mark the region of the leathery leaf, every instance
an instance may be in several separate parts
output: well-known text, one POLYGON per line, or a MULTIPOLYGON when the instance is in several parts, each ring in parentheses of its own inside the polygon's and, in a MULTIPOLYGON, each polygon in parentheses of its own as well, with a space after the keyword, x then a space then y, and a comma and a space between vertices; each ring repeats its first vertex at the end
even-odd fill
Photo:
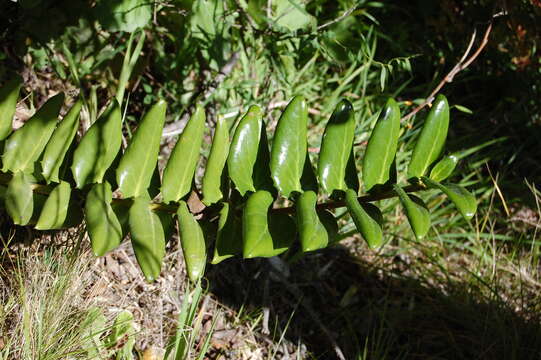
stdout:
POLYGON ((335 190, 346 190, 345 173, 347 164, 353 143, 355 127, 355 121, 352 104, 344 98, 336 107, 325 129, 320 150, 318 168, 318 175, 320 183, 325 193, 330 194, 335 190))
POLYGON ((42 174, 47 183, 60 181, 59 176, 59 171, 70 146, 77 132, 79 125, 79 116, 82 105, 82 100, 79 99, 71 108, 55 130, 45 148, 41 161, 42 174))
POLYGON ((404 208, 409 223, 417 239, 423 238, 427 233, 430 227, 430 215, 426 206, 421 199, 413 195, 409 195, 399 186, 395 184, 393 187, 395 191, 398 195, 401 203, 404 208))
POLYGON ((151 181, 157 162, 163 125, 164 125, 167 106, 165 100, 159 100, 144 116, 137 129, 120 161, 119 165, 116 170, 116 178, 120 191, 124 197, 137 197, 146 193, 151 181))
POLYGON ((219 216, 218 227, 215 245, 213 258, 211 262, 212 264, 216 264, 226 259, 234 256, 242 252, 242 240, 240 236, 241 232, 240 219, 237 219, 229 204, 224 202, 220 211, 219 216))
POLYGON ((422 181, 428 186, 432 188, 436 188, 443 192, 454 204, 464 218, 469 221, 474 215, 477 209, 477 203, 475 197, 468 191, 462 187, 458 185, 454 184, 441 184, 438 182, 426 177, 421 177, 422 181))
POLYGON ((71 169, 78 188, 80 188, 89 183, 101 183, 106 172, 115 159, 120 148, 122 139, 121 122, 121 110, 115 99, 104 114, 102 114, 88 130, 82 138, 74 153, 71 169))
POLYGON ((329 242, 329 236, 325 227, 319 218, 318 213, 316 210, 317 194, 312 191, 306 191, 298 197, 296 205, 297 221, 302 249, 305 252, 312 251, 326 247, 329 242))
POLYGON ((362 177, 364 186, 366 191, 370 191, 374 185, 382 185, 389 181, 391 165, 396 154, 400 128, 400 110, 397 104, 393 99, 389 99, 386 104, 379 117, 369 139, 363 159, 362 170, 362 177))
POLYGON ((94 255, 101 256, 117 247, 120 243, 122 239, 122 230, 121 225, 116 215, 111 206, 112 196, 111 185, 107 182, 93 185, 86 198, 85 207, 85 218, 87 229, 89 234, 94 255))
POLYGON ((257 158, 262 127, 262 114, 261 110, 258 106, 254 105, 249 108, 247 113, 243 116, 236 128, 231 143, 227 160, 228 174, 242 196, 248 191, 255 191, 255 189, 252 177, 255 162, 257 158))
POLYGON ((16 106, 19 95, 20 89, 22 84, 21 79, 17 77, 9 81, 0 88, 0 141, 8 137, 12 130, 12 121, 16 110, 16 106))
POLYGON ((15 172, 9 183, 5 195, 5 200, 4 202, 7 212, 13 220, 14 223, 18 225, 27 225, 32 217, 34 205, 33 200, 33 196, 34 196, 32 187, 33 183, 33 179, 31 175, 26 174, 21 171, 15 172))
POLYGON ((46 200, 35 227, 36 229, 41 230, 58 229, 63 228, 66 221, 71 197, 71 187, 69 183, 62 181, 52 190, 46 200))
POLYGON ((447 135, 449 123, 449 108, 447 100, 444 95, 438 95, 435 100, 422 128, 421 133, 414 148, 411 160, 408 169, 408 176, 411 178, 418 178, 424 175, 429 167, 440 155, 443 149, 447 135))
POLYGON ((286 198, 294 191, 301 192, 301 185, 300 181, 302 174, 307 151, 307 138, 308 112, 305 100, 300 96, 296 96, 290 102, 285 109, 278 121, 275 132, 270 157, 270 163, 271 175, 275 186, 286 198))
POLYGON ((273 198, 270 192, 263 190, 259 190, 249 196, 243 214, 242 226, 243 228, 243 258, 266 257, 270 257, 278 255, 286 251, 293 240, 295 235, 293 220, 286 214, 276 214, 272 216, 268 216, 268 211, 273 202, 273 198))
POLYGON ((56 126, 59 112, 64 100, 64 95, 60 93, 51 98, 19 129, 12 134, 7 140, 2 158, 3 164, 3 172, 11 171, 13 172, 22 171, 31 174, 34 170, 34 163, 38 160, 51 136, 56 126))
POLYGON ((129 224, 131 235, 132 246, 138 263, 147 281, 154 281, 160 274, 162 262, 165 252, 165 239, 164 232, 160 218, 150 207, 150 202, 147 196, 134 198, 133 204, 131 206, 129 212, 129 224))
POLYGON ((369 246, 373 249, 377 248, 383 244, 383 234, 380 225, 373 215, 370 214, 359 202, 357 198, 357 194, 353 189, 348 189, 346 192, 345 201, 349 212, 358 230, 369 246))
POLYGON ((204 109, 198 106, 188 122, 185 128, 179 138, 171 154, 163 174, 161 191, 165 203, 181 200, 180 199, 184 196, 189 193, 199 157, 205 126, 205 116, 204 109))
POLYGON ((458 157, 454 155, 448 155, 443 158, 437 163, 435 164, 430 173, 430 179, 435 181, 440 182, 448 178, 453 172, 458 162, 458 157))
POLYGON ((177 213, 182 248, 188 274, 191 281, 196 282, 201 278, 204 272, 207 257, 205 240, 200 225, 190 212, 187 205, 184 201, 180 201, 177 213))
POLYGON ((219 117, 217 123, 213 137, 212 145, 202 181, 203 203, 208 206, 219 201, 223 196, 223 195, 220 189, 221 185, 221 178, 224 167, 226 163, 229 149, 229 132, 227 124, 223 117, 219 117))

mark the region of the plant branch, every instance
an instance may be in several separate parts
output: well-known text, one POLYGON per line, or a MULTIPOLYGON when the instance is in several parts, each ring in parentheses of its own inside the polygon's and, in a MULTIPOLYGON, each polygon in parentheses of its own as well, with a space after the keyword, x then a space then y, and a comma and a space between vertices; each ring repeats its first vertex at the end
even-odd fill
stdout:
POLYGON ((481 42, 475 52, 470 57, 469 55, 473 48, 477 34, 477 30, 475 29, 472 34, 469 44, 460 60, 451 70, 438 84, 424 101, 401 119, 402 122, 406 121, 412 117, 425 107, 431 105, 436 96, 445 85, 452 82, 457 74, 468 67, 481 53, 488 43, 488 40, 492 30, 493 24, 493 20, 496 16, 495 14, 488 24, 481 42))

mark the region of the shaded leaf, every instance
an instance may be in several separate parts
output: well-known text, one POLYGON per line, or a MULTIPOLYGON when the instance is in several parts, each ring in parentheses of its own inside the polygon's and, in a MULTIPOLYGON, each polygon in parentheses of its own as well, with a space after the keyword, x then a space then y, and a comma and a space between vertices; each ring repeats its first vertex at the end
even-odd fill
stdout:
POLYGON ((346 100, 342 100, 336 107, 325 129, 323 137, 319 156, 318 171, 319 181, 325 193, 330 195, 335 190, 346 190, 345 175, 347 163, 350 156, 351 150, 353 144, 355 127, 355 120, 351 103, 346 100))
POLYGON ((78 188, 80 188, 89 183, 101 183, 106 172, 116 158, 120 148, 122 139, 121 122, 121 113, 120 108, 115 99, 109 107, 96 121, 88 130, 81 140, 74 153, 71 169, 78 188))
POLYGON ((87 195, 85 205, 85 219, 94 255, 101 256, 117 247, 120 243, 122 239, 122 230, 121 225, 116 215, 111 206, 112 196, 112 191, 109 183, 105 182, 100 184, 95 184, 91 189, 87 195))
POLYGON ((427 233, 430 227, 430 215, 426 206, 421 199, 416 197, 413 195, 408 195, 402 188, 397 185, 394 185, 394 190, 398 195, 404 209, 410 225, 417 239, 422 239, 427 233))
POLYGON ((302 176, 300 180, 302 191, 306 191, 310 190, 317 193, 318 191, 318 185, 317 178, 310 160, 308 153, 306 153, 306 158, 304 164, 302 176))
POLYGON ((414 148, 411 160, 408 169, 408 177, 418 178, 424 175, 429 167, 440 155, 443 149, 447 135, 449 123, 449 108, 447 100, 444 95, 438 95, 434 102, 430 111, 426 119, 420 135, 414 148))
POLYGON ((95 8, 94 12, 97 19, 103 27, 110 31, 119 31, 132 32, 146 25, 151 19, 153 11, 153 2, 146 0, 101 0, 95 8))
POLYGON ((54 182, 60 182, 59 175, 60 168, 76 134, 79 126, 79 116, 82 105, 82 100, 79 99, 73 106, 54 131, 44 150, 41 162, 42 174, 47 183, 54 182))
POLYGON ((21 171, 15 172, 7 187, 4 204, 7 212, 13 220, 14 223, 18 225, 24 225, 28 224, 32 217, 34 205, 33 200, 33 191, 32 187, 33 183, 33 179, 31 175, 26 174, 21 171))
POLYGON ((125 197, 137 197, 146 193, 150 185, 152 177, 156 168, 163 126, 165 121, 166 109, 167 106, 165 100, 159 100, 144 116, 124 153, 116 170, 116 177, 120 192, 125 197))
POLYGON ((220 211, 218 226, 213 258, 211 262, 212 264, 216 264, 226 259, 242 253, 242 244, 240 219, 237 219, 234 213, 230 208, 229 203, 224 203, 220 211))
POLYGON ((8 137, 12 130, 12 123, 13 119, 16 109, 17 102, 19 95, 20 89, 22 85, 21 79, 17 77, 5 83, 0 89, 0 141, 8 137))
POLYGON ((19 129, 12 134, 7 140, 2 158, 3 166, 2 172, 10 171, 15 172, 22 171, 31 174, 34 170, 34 163, 38 160, 51 136, 56 126, 59 112, 64 100, 64 95, 60 93, 51 98, 19 129))
POLYGON ((386 104, 378 119, 369 139, 363 159, 362 176, 364 187, 367 192, 371 190, 374 185, 384 185, 390 178, 390 170, 396 153, 400 128, 400 110, 397 104, 393 99, 389 99, 386 104))
POLYGON ((345 199, 348 210, 358 230, 369 246, 373 249, 377 248, 383 244, 383 234, 379 224, 365 209, 358 201, 356 191, 349 189, 346 191, 346 195, 345 199))
POLYGON ((160 275, 163 258, 165 254, 165 243, 164 232, 160 218, 150 207, 149 201, 147 197, 135 197, 129 211, 129 222, 132 246, 138 263, 147 281, 153 281, 160 275))
POLYGON ((314 191, 306 191, 299 196, 296 203, 297 223, 302 248, 303 252, 312 251, 326 247, 329 242, 329 236, 325 227, 320 220, 318 212, 316 211, 317 195, 314 191))
POLYGON ((221 186, 221 177, 227 160, 229 149, 229 132, 226 121, 223 117, 219 117, 216 126, 213 138, 212 145, 202 181, 203 203, 208 206, 219 201, 223 196, 220 188, 221 186))
POLYGON ((190 192, 192 181, 194 176, 202 142, 205 128, 205 116, 204 109, 198 106, 185 127, 176 144, 172 152, 164 171, 162 181, 162 185, 161 189, 164 202, 168 203, 173 201, 177 201, 190 192))
POLYGON ((207 258, 205 241, 201 227, 197 221, 190 212, 187 205, 184 201, 180 201, 177 213, 182 248, 188 275, 191 281, 196 282, 201 278, 204 272, 207 258))
POLYGON ((67 217, 71 196, 71 187, 69 183, 62 181, 53 189, 47 198, 35 227, 36 229, 41 230, 58 229, 63 228, 67 217))
POLYGON ((297 96, 292 99, 283 112, 277 124, 274 137, 272 144, 272 149, 270 157, 270 163, 271 175, 275 186, 285 197, 289 197, 292 191, 301 192, 301 185, 300 181, 303 170, 307 152, 307 139, 308 111, 304 97, 297 96))

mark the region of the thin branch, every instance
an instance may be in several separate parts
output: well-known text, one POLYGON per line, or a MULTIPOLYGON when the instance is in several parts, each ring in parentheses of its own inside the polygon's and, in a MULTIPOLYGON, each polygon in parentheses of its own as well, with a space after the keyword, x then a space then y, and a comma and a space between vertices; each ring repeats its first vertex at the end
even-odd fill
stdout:
POLYGON ((422 103, 401 119, 402 122, 406 121, 412 117, 425 107, 432 104, 433 100, 440 91, 447 83, 451 83, 459 72, 467 68, 481 53, 488 43, 489 36, 492 30, 493 20, 496 16, 493 16, 486 29, 483 38, 476 51, 468 58, 471 51, 477 35, 477 30, 473 31, 469 44, 460 60, 440 82, 422 103))
POLYGON ((215 91, 225 79, 232 71, 238 61, 240 56, 239 52, 234 52, 231 57, 207 87, 205 91, 200 96, 196 96, 190 101, 190 105, 183 115, 179 120, 165 126, 162 133, 162 137, 170 137, 181 133, 184 126, 195 109, 195 104, 199 101, 205 102, 212 96, 215 91))
POLYGON ((358 7, 358 5, 355 5, 346 11, 340 16, 328 22, 317 27, 317 31, 320 31, 332 25, 341 21, 353 13, 358 7))

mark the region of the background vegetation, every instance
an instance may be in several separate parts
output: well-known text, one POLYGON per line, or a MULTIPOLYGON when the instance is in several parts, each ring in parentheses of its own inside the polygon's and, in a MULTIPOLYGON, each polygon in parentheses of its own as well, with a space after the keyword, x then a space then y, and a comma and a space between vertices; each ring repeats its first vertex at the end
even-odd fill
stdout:
MULTIPOLYGON (((162 144, 164 158, 195 102, 204 104, 211 124, 221 115, 231 123, 254 102, 266 109, 266 123, 274 128, 278 112, 294 94, 304 94, 310 107, 310 147, 316 153, 323 127, 340 96, 350 99, 358 113, 357 151, 361 157, 371 119, 390 95, 398 100, 404 115, 424 100, 462 56, 474 29, 479 33, 475 49, 489 21, 494 23, 487 45, 477 59, 442 90, 454 106, 447 148, 464 156, 453 178, 473 190, 479 201, 479 215, 468 225, 434 193, 424 195, 433 208, 431 234, 422 242, 416 242, 395 200, 384 201, 386 246, 374 254, 356 237, 349 237, 353 224, 344 225, 343 242, 337 247, 311 254, 296 262, 230 260, 207 270, 208 294, 202 296, 198 315, 186 329, 195 329, 188 358, 204 350, 206 335, 210 332, 208 358, 328 358, 339 357, 363 359, 398 358, 493 358, 518 359, 538 358, 540 350, 539 239, 540 216, 538 183, 541 175, 539 139, 540 88, 539 23, 540 3, 535 0, 499 1, 353 1, 299 0, 98 1, 18 0, 0 4, 0 84, 15 73, 23 76, 25 97, 18 107, 15 124, 20 126, 50 95, 63 90, 74 98, 79 91, 85 99, 84 121, 91 123, 117 91, 130 36, 135 44, 144 31, 144 44, 126 87, 124 133, 128 138, 145 110, 160 97, 169 103, 167 132, 162 144)), ((181 294, 189 292, 177 247, 169 245, 167 265, 156 285, 146 284, 130 264, 133 257, 124 247, 99 260, 90 258, 87 243, 76 229, 69 233, 42 233, 12 226, 7 216, 0 217, 3 244, 0 320, 0 359, 57 359, 90 357, 89 338, 101 339, 95 358, 160 352, 178 332, 178 315, 183 313, 181 294), (110 341, 115 317, 126 309, 133 315, 134 331, 110 341), (133 338, 135 351, 118 351, 133 338), (103 325, 94 325, 99 312, 103 315, 103 325), (50 314, 60 314, 63 321, 54 320, 50 314)), ((403 167, 411 149, 405 140, 396 165, 403 167)), ((427 112, 421 112, 403 125, 416 130, 427 112)))

